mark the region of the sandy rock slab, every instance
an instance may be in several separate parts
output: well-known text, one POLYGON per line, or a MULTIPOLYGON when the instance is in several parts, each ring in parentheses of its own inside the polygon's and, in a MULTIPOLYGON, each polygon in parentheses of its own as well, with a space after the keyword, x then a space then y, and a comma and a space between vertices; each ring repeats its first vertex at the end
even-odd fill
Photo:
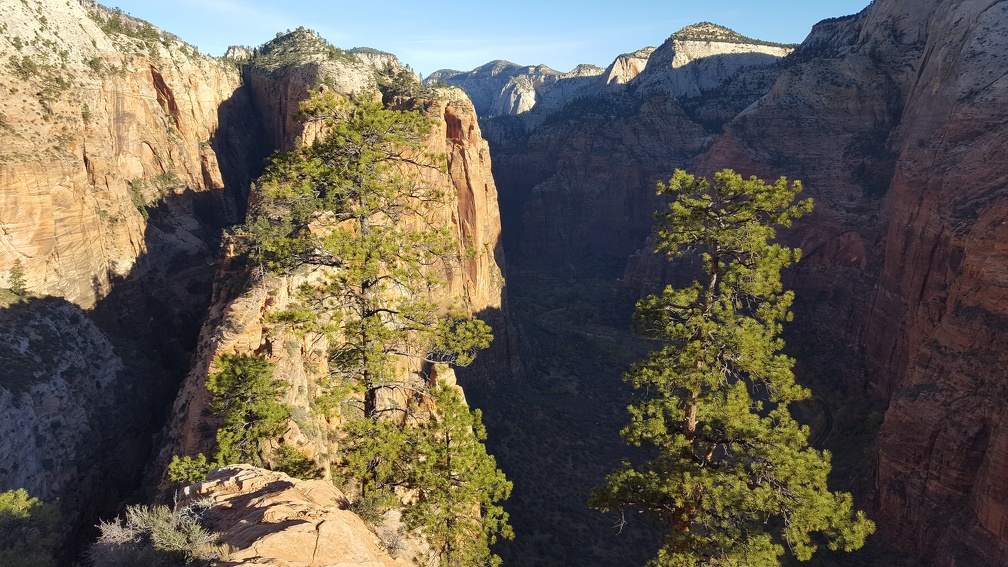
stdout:
POLYGON ((223 566, 319 567, 363 566, 368 567, 401 566, 409 564, 391 557, 360 518, 346 509, 348 502, 342 493, 325 480, 305 481, 293 478, 285 474, 245 465, 232 465, 213 470, 206 481, 185 488, 180 498, 181 505, 206 498, 213 504, 206 514, 213 530, 222 534, 221 541, 235 549, 223 566))

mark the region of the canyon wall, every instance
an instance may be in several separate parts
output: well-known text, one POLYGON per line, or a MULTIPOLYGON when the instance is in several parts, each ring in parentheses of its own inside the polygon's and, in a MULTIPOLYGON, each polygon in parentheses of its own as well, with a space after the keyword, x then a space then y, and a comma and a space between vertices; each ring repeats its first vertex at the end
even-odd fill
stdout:
POLYGON ((860 380, 870 393, 890 401, 877 442, 877 480, 872 505, 881 536, 935 564, 1002 565, 1008 558, 1005 490, 1003 415, 1008 384, 1004 356, 1004 259, 1000 253, 1006 209, 999 197, 1008 182, 1008 167, 1004 164, 1008 93, 1008 6, 995 2, 888 2, 876 2, 857 17, 821 24, 792 57, 793 61, 768 95, 738 116, 699 163, 706 172, 726 166, 768 177, 781 174, 803 179, 818 210, 791 235, 807 253, 794 284, 799 295, 820 298, 823 318, 804 323, 848 343, 852 355, 862 354, 865 370, 860 380))
POLYGON ((159 230, 174 256, 208 255, 199 223, 179 219, 165 227, 152 227, 149 210, 161 206, 188 210, 173 217, 191 216, 194 201, 226 221, 235 222, 241 213, 239 200, 226 194, 220 152, 235 156, 244 152, 227 133, 229 116, 220 109, 234 99, 241 80, 232 64, 200 55, 192 47, 141 22, 88 2, 9 2, 0 7, 4 29, 0 44, 0 89, 4 90, 0 144, 0 282, 2 286, 15 259, 24 266, 29 290, 62 297, 89 309, 108 294, 113 280, 129 277, 139 257, 149 255, 148 231, 159 230))
POLYGON ((519 277, 528 270, 544 273, 612 276, 622 272, 628 256, 640 247, 649 232, 659 202, 654 189, 656 181, 668 178, 676 167, 684 167, 713 144, 721 125, 768 91, 781 70, 775 62, 791 48, 761 45, 718 26, 705 24, 683 28, 657 49, 619 56, 604 76, 597 77, 599 89, 585 92, 562 107, 539 106, 520 116, 483 117, 494 155, 495 173, 502 187, 501 202, 509 253, 514 259, 510 275, 519 277), (614 79, 617 67, 635 68, 646 59, 646 66, 637 73, 614 79))
POLYGON ((801 265, 788 277, 797 294, 795 333, 803 346, 833 350, 799 356, 800 365, 831 358, 814 372, 832 373, 836 386, 889 405, 873 450, 875 480, 866 505, 879 526, 879 540, 894 543, 918 562, 940 565, 1003 565, 1008 558, 1005 398, 1006 394, 1004 263, 1005 126, 1008 122, 1008 5, 991 1, 921 2, 878 0, 859 14, 821 22, 795 52, 777 64, 735 72, 701 95, 668 76, 648 79, 663 47, 655 51, 625 97, 592 106, 570 105, 528 132, 494 117, 486 120, 498 174, 510 264, 536 281, 621 270, 624 289, 647 290, 676 276, 651 255, 642 251, 657 203, 648 193, 677 166, 707 175, 725 167, 771 179, 784 175, 802 180, 817 209, 783 236, 806 252, 801 265), (618 263, 633 253, 623 270, 618 263))
POLYGON ((35 0, 0 4, 0 227, 0 288, 9 287, 14 264, 22 266, 27 295, 4 298, 0 313, 5 324, 23 325, 0 334, 5 370, 0 376, 4 441, 0 446, 0 490, 25 487, 42 500, 60 499, 65 525, 72 534, 62 559, 70 561, 82 534, 92 528, 98 516, 113 513, 126 492, 136 491, 165 407, 180 379, 209 301, 220 229, 243 218, 248 183, 257 173, 263 154, 235 64, 207 57, 172 35, 89 1, 35 0))

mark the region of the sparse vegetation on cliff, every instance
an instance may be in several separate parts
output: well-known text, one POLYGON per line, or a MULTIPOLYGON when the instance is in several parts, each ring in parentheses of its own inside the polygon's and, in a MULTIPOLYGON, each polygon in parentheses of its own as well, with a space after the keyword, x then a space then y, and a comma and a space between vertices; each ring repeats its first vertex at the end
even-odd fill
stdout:
POLYGON ((728 28, 709 22, 701 22, 683 28, 671 35, 672 39, 683 41, 717 42, 768 46, 794 49, 798 44, 785 44, 750 38, 742 35, 728 28))
POLYGON ((98 526, 102 534, 88 551, 88 558, 94 567, 111 567, 148 565, 167 566, 196 565, 227 558, 229 551, 228 547, 217 544, 218 535, 207 530, 203 524, 202 514, 209 506, 199 502, 173 511, 165 506, 136 505, 127 507, 124 518, 102 523, 98 526))
MULTIPOLYGON (((220 418, 221 424, 216 433, 217 444, 211 461, 202 454, 191 457, 173 457, 167 475, 172 482, 186 484, 202 480, 210 469, 228 464, 247 463, 262 466, 270 457, 264 446, 265 442, 273 440, 281 434, 290 415, 290 408, 278 401, 284 387, 284 383, 273 378, 273 365, 260 356, 248 355, 224 355, 215 362, 219 370, 208 377, 206 387, 214 395, 209 408, 220 418)), ((291 454, 285 451, 279 455, 288 468, 297 466, 299 471, 310 471, 315 469, 301 463, 294 463, 291 454)))
POLYGON ((604 486, 593 491, 591 504, 599 509, 618 512, 628 507, 643 510, 655 517, 666 530, 658 556, 649 563, 654 566, 725 564, 775 566, 786 553, 806 562, 820 546, 849 551, 860 548, 875 526, 860 512, 853 512, 851 494, 830 491, 825 480, 830 470, 830 454, 808 446, 809 428, 794 421, 788 405, 810 397, 810 391, 794 382, 793 359, 782 354, 781 323, 791 319, 792 292, 783 292, 780 271, 799 259, 801 251, 772 243, 778 227, 787 225, 813 208, 810 198, 794 203, 802 185, 781 179, 769 186, 756 178, 745 179, 729 170, 716 173, 713 183, 678 170, 667 185, 660 182, 657 190, 674 198, 667 211, 659 215, 656 250, 674 259, 687 255, 699 264, 702 275, 686 288, 669 287, 638 302, 635 320, 640 332, 656 341, 658 348, 624 376, 640 392, 629 408, 631 420, 621 433, 626 443, 651 450, 649 461, 627 463, 607 477, 604 486))
POLYGON ((58 541, 57 530, 60 514, 58 505, 51 503, 45 503, 31 496, 23 488, 0 493, 0 565, 24 567, 48 567, 56 565, 53 555, 58 541))
POLYGON ((437 180, 443 173, 443 156, 431 154, 425 147, 434 122, 415 111, 390 110, 377 100, 365 98, 351 102, 324 90, 302 104, 302 115, 323 134, 311 144, 272 159, 245 227, 250 260, 275 274, 314 273, 313 283, 302 285, 296 305, 271 315, 269 320, 300 334, 322 334, 330 340, 329 369, 311 397, 316 414, 342 422, 339 454, 333 473, 355 499, 353 509, 375 521, 397 501, 396 488, 407 488, 416 496, 404 514, 417 520, 411 525, 434 542, 444 524, 455 525, 449 537, 467 542, 442 546, 432 552, 437 563, 455 565, 461 556, 493 561, 488 542, 511 533, 497 502, 509 494, 510 486, 483 447, 478 419, 462 402, 455 403, 432 371, 433 365, 467 365, 492 339, 488 325, 437 293, 462 253, 438 212, 448 206, 448 195, 437 180), (423 465, 438 466, 436 453, 444 444, 456 462, 473 468, 453 469, 453 484, 446 487, 423 465))
POLYGON ((19 296, 23 296, 28 293, 24 267, 20 259, 16 259, 9 271, 8 278, 8 286, 11 292, 19 296))
POLYGON ((284 33, 277 33, 275 39, 257 48, 253 49, 247 59, 249 65, 272 71, 295 65, 303 65, 312 61, 333 60, 353 61, 354 57, 345 51, 330 44, 315 32, 303 27, 299 27, 293 31, 288 30, 284 33))

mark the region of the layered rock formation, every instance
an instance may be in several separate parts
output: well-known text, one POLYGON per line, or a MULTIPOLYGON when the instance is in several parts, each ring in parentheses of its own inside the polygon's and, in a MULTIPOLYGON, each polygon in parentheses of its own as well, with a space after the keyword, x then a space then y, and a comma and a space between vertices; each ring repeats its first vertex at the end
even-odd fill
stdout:
POLYGON ((555 85, 564 74, 544 65, 530 66, 521 66, 507 61, 497 60, 488 63, 469 72, 450 70, 439 70, 430 74, 425 81, 428 85, 446 84, 462 88, 472 100, 480 116, 511 115, 523 113, 534 107, 540 94, 555 85))
MULTIPOLYGON (((777 66, 752 68, 703 84, 718 71, 698 63, 705 75, 676 74, 672 63, 649 79, 657 60, 675 60, 657 50, 637 80, 637 97, 601 110, 582 106, 526 134, 488 121, 505 216, 511 264, 538 280, 568 273, 600 273, 596 266, 617 265, 619 255, 642 245, 651 221, 643 211, 657 203, 641 203, 654 184, 677 166, 708 174, 725 167, 770 179, 782 175, 802 179, 818 209, 786 236, 806 252, 792 282, 799 299, 797 328, 811 347, 836 349, 822 372, 833 372, 836 385, 890 403, 875 448, 877 479, 869 509, 879 525, 879 540, 896 544, 922 563, 945 565, 1003 565, 1008 558, 1004 416, 1008 381, 1002 354, 1005 341, 1002 244, 1005 134, 1008 112, 1004 77, 1008 76, 1008 6, 993 1, 921 2, 878 0, 860 14, 821 22, 794 53, 777 66)), ((642 254, 623 272, 626 280, 666 281, 673 276, 642 254)))
MULTIPOLYGON (((199 55, 193 48, 153 27, 88 2, 45 1, 33 3, 6 3, 0 10, 5 29, 0 45, 0 57, 7 63, 0 71, 0 86, 4 91, 0 145, 0 276, 5 278, 10 265, 19 259, 25 267, 28 287, 35 292, 58 295, 89 309, 109 292, 111 280, 127 277, 149 245, 145 235, 150 225, 147 210, 168 201, 190 207, 195 194, 215 195, 207 207, 222 209, 218 215, 235 220, 239 204, 223 195, 224 179, 219 152, 233 150, 226 136, 228 114, 220 111, 239 86, 238 71, 228 64, 199 55)), ((181 255, 208 254, 199 237, 169 235, 166 240, 181 255)), ((181 232, 199 232, 199 227, 174 226, 181 232)))
POLYGON ((644 49, 634 54, 619 56, 606 74, 591 78, 595 85, 555 109, 546 104, 520 116, 484 117, 484 121, 495 155, 495 171, 502 184, 502 207, 507 227, 505 232, 517 268, 544 269, 559 274, 600 272, 610 276, 621 271, 628 255, 639 248, 649 232, 658 201, 654 194, 655 183, 709 148, 723 124, 768 91, 782 68, 767 63, 789 52, 788 48, 768 46, 716 26, 696 26, 682 29, 656 50, 644 49), (618 77, 617 68, 634 69, 647 56, 647 64, 638 75, 618 77))
POLYGON ((604 76, 607 85, 618 84, 625 84, 633 79, 643 71, 647 64, 648 59, 655 50, 653 47, 646 47, 634 52, 620 55, 614 61, 606 70, 604 76))
POLYGON ((370 567, 401 567, 413 564, 411 551, 395 544, 399 539, 383 541, 370 530, 359 517, 347 509, 348 501, 328 480, 303 481, 275 472, 243 465, 234 465, 214 470, 204 482, 187 487, 181 493, 178 505, 183 506, 196 502, 210 506, 202 515, 212 530, 220 534, 220 542, 232 550, 222 564, 229 565, 288 567, 310 567, 318 565, 366 565, 370 567))
MULTIPOLYGON (((208 409, 209 394, 205 386, 206 377, 214 370, 214 359, 224 354, 262 354, 275 364, 274 376, 290 384, 283 401, 293 407, 293 420, 284 439, 320 462, 328 474, 329 459, 335 452, 331 428, 339 424, 331 424, 312 410, 312 394, 328 369, 329 343, 324 336, 299 336, 281 326, 268 323, 268 315, 292 307, 298 300, 298 287, 318 276, 315 272, 287 277, 270 276, 252 284, 239 298, 227 293, 228 279, 222 277, 219 296, 203 329, 195 364, 176 400, 159 464, 161 470, 171 456, 213 452, 217 423, 208 409)), ((452 297, 473 313, 481 313, 493 323, 502 310, 504 280, 499 262, 503 262, 500 239, 500 221, 495 184, 490 171, 489 150, 481 135, 472 103, 459 89, 442 89, 435 94, 426 113, 437 123, 428 143, 430 151, 447 157, 447 172, 431 172, 428 181, 445 188, 452 197, 450 207, 436 212, 435 225, 451 227, 458 244, 459 262, 450 269, 450 278, 436 295, 452 297)))
POLYGON ((308 98, 310 87, 325 86, 338 93, 349 94, 376 88, 375 72, 387 66, 400 70, 403 64, 393 55, 371 49, 361 48, 347 52, 330 45, 314 31, 299 28, 273 40, 254 50, 247 58, 243 77, 256 111, 266 131, 265 135, 273 148, 289 152, 301 136, 303 127, 298 117, 300 103, 308 98))
POLYGON ((637 88, 643 91, 661 91, 678 98, 693 98, 718 88, 741 71, 748 68, 770 65, 793 51, 793 46, 776 45, 749 39, 726 28, 709 23, 702 23, 686 27, 673 34, 668 40, 650 54, 645 67, 636 81, 637 88))
POLYGON ((536 109, 539 116, 528 118, 526 127, 535 127, 544 119, 542 115, 556 112, 577 101, 630 90, 660 91, 675 97, 693 98, 718 88, 745 69, 764 67, 789 54, 793 47, 752 40, 723 27, 707 23, 687 27, 675 33, 660 48, 647 47, 617 57, 605 70, 592 65, 580 65, 568 73, 560 73, 542 65, 522 67, 506 61, 494 61, 467 73, 449 70, 440 70, 433 73, 426 80, 429 85, 442 82, 465 89, 471 96, 482 118, 522 115, 536 109))
MULTIPOLYGON (((6 441, 0 445, 0 490, 24 486, 43 499, 59 498, 69 528, 90 529, 99 514, 113 513, 125 492, 136 491, 168 394, 174 391, 209 300, 220 228, 243 217, 246 187, 262 159, 241 91, 235 66, 200 55, 194 48, 146 23, 88 1, 41 0, 0 5, 0 60, 0 101, 0 286, 6 287, 15 261, 22 265, 29 294, 22 302, 0 308, 3 321, 20 321, 27 326, 4 336, 12 364, 0 386, 5 408, 0 417, 6 441)), ((70 555, 77 541, 62 547, 70 555)))

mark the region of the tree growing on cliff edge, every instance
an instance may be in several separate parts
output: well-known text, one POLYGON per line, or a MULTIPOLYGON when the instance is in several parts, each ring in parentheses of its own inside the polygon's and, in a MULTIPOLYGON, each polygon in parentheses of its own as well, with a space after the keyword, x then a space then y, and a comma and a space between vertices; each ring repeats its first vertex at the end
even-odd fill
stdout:
POLYGON ((403 511, 403 519, 406 525, 423 533, 430 547, 429 555, 439 566, 448 567, 499 565, 501 559, 490 552, 490 546, 500 537, 511 539, 515 536, 508 522, 508 515, 498 503, 508 498, 512 485, 497 467, 494 457, 487 454, 484 444, 486 433, 479 410, 470 411, 455 387, 440 381, 431 394, 436 409, 432 416, 410 434, 414 457, 409 473, 409 485, 418 487, 416 502, 403 511))
POLYGON ((25 277, 25 271, 22 263, 20 259, 16 259, 9 271, 8 279, 10 291, 19 296, 23 296, 27 294, 27 283, 25 277))
MULTIPOLYGON (((507 496, 497 484, 449 467, 444 473, 459 482, 450 488, 458 503, 443 509, 444 501, 423 496, 440 494, 434 475, 417 473, 426 464, 434 464, 436 443, 423 435, 440 435, 425 424, 428 417, 438 423, 471 423, 465 404, 437 403, 437 386, 427 373, 434 364, 467 365, 492 339, 489 326, 437 293, 463 252, 441 212, 449 206, 448 195, 436 182, 445 157, 431 154, 425 146, 434 122, 417 112, 385 108, 379 100, 365 98, 351 102, 324 91, 302 103, 302 116, 320 133, 313 143, 272 159, 246 226, 251 238, 251 257, 273 273, 289 274, 305 267, 318 269, 313 283, 302 286, 298 305, 272 316, 274 321, 298 329, 326 335, 330 342, 329 374, 314 397, 314 407, 327 414, 342 415, 341 461, 334 472, 347 478, 360 495, 357 502, 392 502, 395 487, 406 487, 420 494, 415 504, 452 518, 465 511, 485 510, 487 521, 504 530, 495 502, 507 496)), ((480 472, 493 468, 492 479, 504 478, 479 441, 467 438, 481 449, 480 472)), ((430 523, 420 521, 414 526, 431 539, 439 536, 430 523)), ((485 549, 492 530, 483 529, 473 532, 485 549)))
POLYGON ((623 377, 640 392, 628 410, 632 419, 620 434, 628 444, 650 448, 650 458, 639 463, 626 462, 594 490, 589 504, 606 512, 636 507, 657 518, 666 529, 659 555, 648 564, 655 566, 735 565, 776 566, 785 552, 807 561, 820 545, 848 551, 860 548, 875 526, 860 512, 853 512, 851 495, 827 489, 831 454, 808 447, 808 428, 795 422, 788 409, 789 403, 809 398, 810 392, 794 382, 792 359, 782 353, 781 324, 791 318, 792 291, 784 292, 779 272, 799 259, 800 251, 772 243, 776 227, 788 225, 813 207, 810 199, 794 202, 802 186, 782 178, 770 186, 754 177, 745 179, 729 170, 716 173, 713 183, 679 171, 657 190, 674 198, 668 210, 658 215, 657 250, 674 260, 688 253, 698 258, 702 275, 687 288, 669 288, 638 303, 635 319, 638 330, 661 345, 623 377))
MULTIPOLYGON (((216 435, 217 444, 211 461, 202 453, 194 457, 174 455, 167 472, 168 479, 174 483, 190 484, 202 480, 212 468, 244 462, 263 467, 267 460, 264 443, 275 439, 283 433, 291 409, 279 401, 285 384, 273 377, 273 365, 260 355, 226 354, 217 358, 215 363, 219 370, 207 377, 206 388, 213 395, 208 408, 221 420, 216 435)), ((271 461, 284 454, 282 449, 271 461)))
POLYGON ((0 566, 49 567, 57 564, 53 557, 59 542, 59 525, 60 515, 58 503, 45 503, 31 496, 23 488, 0 493, 0 566))
POLYGON ((319 124, 322 135, 314 143, 274 159, 262 183, 261 199, 254 207, 248 226, 253 238, 253 257, 276 273, 289 273, 301 265, 330 266, 319 284, 304 286, 300 306, 276 315, 276 319, 329 334, 334 346, 330 355, 331 383, 319 401, 324 406, 357 399, 364 418, 374 420, 383 415, 406 411, 392 402, 417 393, 413 389, 424 386, 401 377, 429 363, 468 364, 478 350, 488 347, 492 336, 486 323, 463 314, 462 307, 432 300, 432 292, 440 285, 452 259, 459 255, 449 226, 439 225, 433 215, 437 207, 446 205, 446 192, 425 179, 439 170, 438 161, 444 157, 431 155, 424 146, 433 122, 416 112, 387 109, 376 99, 362 99, 353 104, 324 91, 302 104, 302 113, 310 122, 319 124), (346 388, 360 393, 358 398, 346 397, 346 388))

